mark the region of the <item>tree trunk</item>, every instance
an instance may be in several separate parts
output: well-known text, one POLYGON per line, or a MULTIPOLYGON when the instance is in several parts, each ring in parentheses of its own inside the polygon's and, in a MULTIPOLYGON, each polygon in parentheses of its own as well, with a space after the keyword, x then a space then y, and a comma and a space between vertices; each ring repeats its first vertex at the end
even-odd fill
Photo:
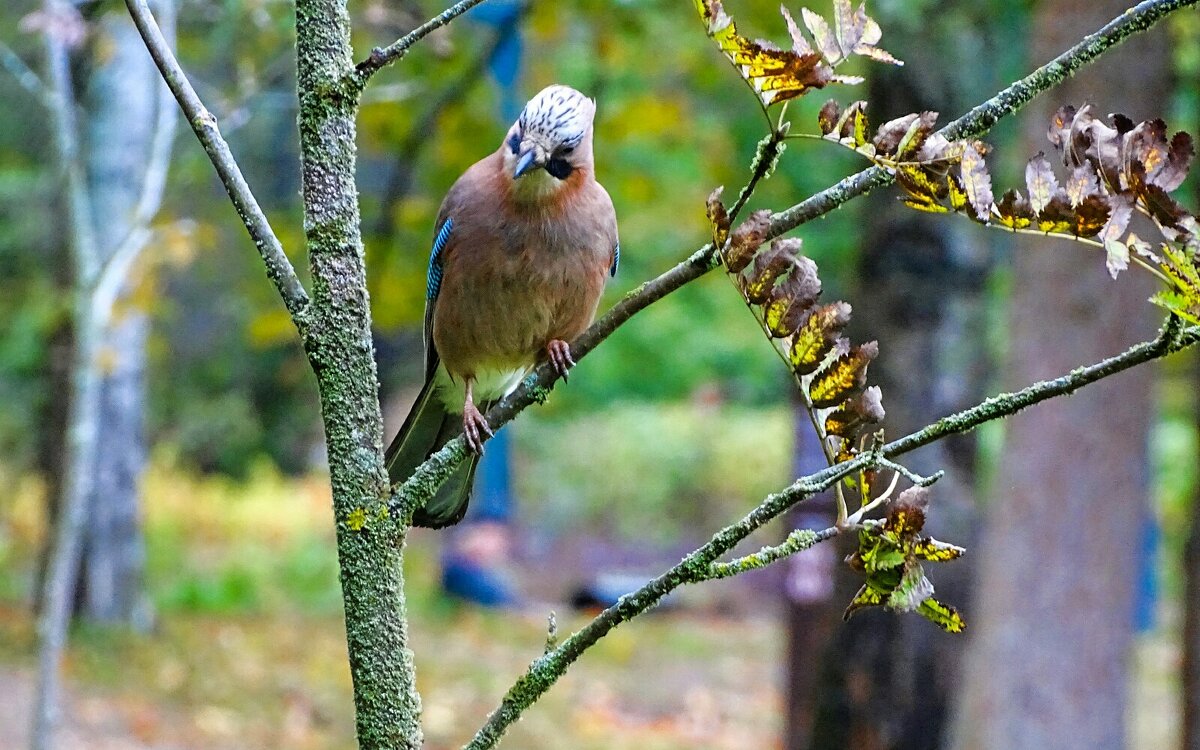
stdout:
MULTIPOLYGON (((984 329, 984 282, 991 265, 990 236, 956 218, 921 214, 900 204, 891 192, 869 196, 859 208, 866 217, 856 287, 851 293, 853 340, 880 340, 881 356, 871 365, 869 381, 881 387, 887 416, 883 425, 891 436, 908 433, 937 417, 976 403, 983 393, 983 345, 977 332, 984 329)), ((865 612, 842 624, 842 613, 862 581, 839 562, 851 550, 845 541, 831 574, 836 582, 830 606, 792 605, 789 626, 793 654, 809 650, 803 662, 793 659, 789 693, 792 718, 810 714, 811 722, 790 721, 786 733, 788 750, 816 748, 896 749, 935 748, 941 746, 957 668, 964 649, 963 639, 944 635, 931 624, 912 616, 865 612)), ((956 42, 962 25, 971 25, 971 13, 983 11, 952 2, 952 10, 939 6, 940 19, 928 18, 924 44, 884 44, 907 62, 903 69, 873 71, 868 83, 871 118, 876 123, 929 108, 943 112, 942 121, 971 105, 970 91, 993 88, 1001 72, 994 56, 986 70, 956 42), (954 64, 946 65, 946 55, 956 56, 954 64)), ((950 439, 917 452, 905 463, 925 475, 943 469, 948 474, 935 487, 928 529, 936 536, 969 546, 974 526, 974 440, 968 436, 950 439)), ((941 599, 965 604, 972 570, 966 561, 938 567, 933 577, 941 599)), ((978 41, 996 48, 1007 32, 997 28, 978 41)), ((802 554, 833 553, 825 544, 802 554)), ((802 413, 800 429, 812 432, 806 415, 802 413)))
MULTIPOLYGON (((1191 522, 1184 553, 1183 568, 1184 584, 1183 599, 1184 619, 1182 648, 1183 654, 1182 670, 1183 727, 1183 739, 1182 746, 1184 750, 1200 750, 1200 485, 1193 489, 1191 501, 1191 522)), ((1193 398, 1193 425, 1200 426, 1200 399, 1193 398)), ((1200 361, 1193 356, 1193 383, 1200 383, 1200 361)))
POLYGON ((416 750, 421 747, 420 704, 404 609, 402 562, 405 538, 387 512, 390 488, 383 462, 382 425, 355 177, 357 92, 345 80, 352 72, 349 19, 345 0, 296 0, 299 115, 305 226, 313 280, 313 296, 302 335, 318 382, 330 470, 351 674, 354 687, 358 741, 362 750, 416 750))
MULTIPOLYGON (((980 577, 971 611, 972 635, 956 739, 960 748, 1057 748, 1062 750, 1124 747, 1128 661, 1133 632, 1133 594, 1146 510, 1147 438, 1150 419, 1152 369, 1138 368, 1087 388, 1070 399, 1051 402, 1011 418, 978 552, 980 577)), ((1116 353, 1152 334, 1154 317, 1146 299, 1152 289, 1145 275, 1130 270, 1114 282, 1105 271, 1102 254, 1062 241, 1034 240, 1017 243, 1008 336, 1012 347, 1004 384, 1012 386, 1060 374, 1084 362, 1116 353)), ((1165 43, 1162 36, 1135 38, 1063 84, 1052 97, 1032 106, 1024 118, 1027 156, 1046 149, 1048 117, 1060 103, 1093 103, 1101 113, 1124 111, 1136 120, 1160 116, 1166 107, 1165 43)), ((1127 7, 1125 1, 1052 0, 1037 5, 1033 47, 1038 64, 1127 7)))
MULTIPOLYGON (((145 397, 145 362, 148 321, 146 312, 128 303, 114 315, 102 336, 103 361, 93 363, 104 370, 100 380, 97 433, 102 436, 95 455, 95 481, 87 501, 88 511, 76 597, 77 614, 94 621, 127 624, 144 630, 150 626, 149 607, 143 584, 144 547, 139 516, 138 487, 146 456, 143 428, 145 397)), ((82 93, 86 122, 84 133, 89 203, 100 264, 107 263, 150 215, 138 216, 148 180, 155 180, 167 153, 154 153, 161 109, 166 108, 174 122, 174 104, 160 95, 164 86, 133 24, 125 13, 107 13, 94 22, 86 88, 82 93)), ((122 282, 121 299, 127 299, 131 291, 131 279, 122 282)), ((160 5, 159 16, 169 21, 172 14, 163 12, 160 5)))

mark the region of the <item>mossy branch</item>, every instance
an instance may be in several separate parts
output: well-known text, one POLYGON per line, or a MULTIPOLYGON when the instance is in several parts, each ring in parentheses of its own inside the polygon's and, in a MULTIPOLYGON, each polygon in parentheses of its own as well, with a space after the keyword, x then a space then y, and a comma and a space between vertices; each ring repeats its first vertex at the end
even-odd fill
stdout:
POLYGON ((208 155, 237 212, 262 258, 270 278, 302 336, 305 329, 304 320, 309 302, 308 295, 274 231, 244 177, 227 143, 220 133, 215 116, 205 107, 174 55, 151 12, 146 0, 125 0, 128 10, 161 75, 179 104, 195 134, 208 155))
POLYGON ((1031 405, 1072 392, 1095 381, 1200 343, 1200 327, 1179 328, 1178 319, 1170 319, 1157 338, 1132 347, 1120 354, 1050 380, 1038 382, 1016 392, 987 399, 975 407, 949 416, 927 427, 877 449, 799 479, 779 492, 768 496, 740 520, 716 532, 706 544, 684 557, 682 561, 635 591, 626 595, 552 650, 533 662, 507 693, 501 703, 464 750, 485 750, 494 746, 508 727, 562 676, 580 655, 616 627, 651 608, 670 592, 685 584, 733 575, 782 558, 837 535, 837 529, 793 532, 786 543, 725 563, 715 562, 747 536, 784 512, 859 471, 883 467, 895 470, 898 465, 891 459, 949 435, 967 432, 984 423, 1007 417, 1031 405))

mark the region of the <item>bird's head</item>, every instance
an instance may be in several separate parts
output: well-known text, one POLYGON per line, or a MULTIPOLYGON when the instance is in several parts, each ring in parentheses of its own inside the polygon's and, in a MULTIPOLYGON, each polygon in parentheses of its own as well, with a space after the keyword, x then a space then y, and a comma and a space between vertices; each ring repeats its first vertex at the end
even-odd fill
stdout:
POLYGON ((595 102, 569 86, 553 85, 542 90, 527 103, 517 121, 510 129, 501 148, 505 172, 514 182, 514 192, 519 196, 531 200, 551 196, 566 185, 569 178, 578 170, 590 170, 592 165, 592 127, 595 110, 595 102))

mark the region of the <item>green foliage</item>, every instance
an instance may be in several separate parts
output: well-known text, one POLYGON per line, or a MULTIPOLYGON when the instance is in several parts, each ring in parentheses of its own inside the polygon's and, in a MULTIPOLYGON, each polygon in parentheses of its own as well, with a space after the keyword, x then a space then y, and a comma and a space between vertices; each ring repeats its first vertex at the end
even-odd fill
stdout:
POLYGON ((537 527, 548 535, 565 529, 594 528, 640 544, 672 544, 695 540, 696 529, 709 529, 746 510, 749 503, 785 483, 790 471, 791 413, 790 408, 756 409, 721 404, 713 392, 689 404, 627 403, 613 406, 603 414, 573 415, 569 420, 543 419, 532 413, 513 427, 518 451, 516 481, 523 516, 537 519, 537 527), (697 441, 697 436, 720 437, 697 441))

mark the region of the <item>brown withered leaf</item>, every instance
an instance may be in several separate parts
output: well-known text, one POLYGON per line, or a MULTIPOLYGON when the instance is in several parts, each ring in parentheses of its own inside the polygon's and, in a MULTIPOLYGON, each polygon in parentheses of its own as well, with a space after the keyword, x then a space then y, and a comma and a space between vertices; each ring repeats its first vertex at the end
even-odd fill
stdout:
POLYGON ((972 210, 973 217, 977 220, 985 223, 989 220, 993 199, 991 180, 984 158, 977 148, 968 148, 963 153, 960 165, 962 184, 972 210))
POLYGON ((934 111, 923 111, 915 120, 901 139, 895 150, 894 158, 898 160, 906 160, 915 154, 919 154, 929 136, 932 132, 937 120, 938 113, 934 111))
POLYGON ((1068 147, 1070 143, 1070 129, 1076 113, 1075 107, 1071 105, 1063 105, 1052 115, 1047 135, 1048 139, 1053 146, 1061 151, 1068 147))
POLYGON ((918 152, 931 133, 938 113, 926 111, 921 113, 914 113, 886 122, 878 128, 872 141, 877 153, 891 157, 898 161, 903 160, 918 152))
POLYGON ((1164 190, 1169 192, 1178 188, 1186 178, 1195 155, 1195 151, 1192 138, 1188 133, 1180 131, 1174 135, 1169 146, 1167 163, 1160 171, 1153 181, 1164 190))
POLYGON ((882 422, 885 416, 882 404, 882 395, 879 386, 870 386, 855 398, 849 400, 827 415, 825 425, 827 434, 838 436, 851 441, 870 426, 882 422))
POLYGON ((1036 215, 1036 228, 1041 232, 1065 234, 1070 233, 1075 222, 1075 215, 1074 210, 1065 198, 1056 196, 1036 215))
POLYGON ((1095 171, 1089 164, 1073 167, 1065 186, 1067 197, 1072 206, 1078 206, 1087 196, 1100 194, 1101 190, 1095 171))
MULTIPOLYGON (((1108 201, 1103 197, 1098 195, 1089 196, 1078 206, 1074 208, 1074 220, 1070 228, 1071 233, 1080 237, 1093 237, 1102 231, 1111 217, 1112 209, 1108 201)), ((1069 206, 1064 196, 1062 203, 1069 206)))
POLYGON ((1027 163, 1025 175, 1030 204, 1035 212, 1040 212, 1060 190, 1057 180, 1050 165, 1043 152, 1039 153, 1027 163))
POLYGON ((999 216, 997 221, 1003 226, 1013 229, 1024 229, 1031 225, 1035 217, 1033 210, 1027 199, 1016 190, 1010 189, 1003 194, 1000 202, 995 205, 999 216))
POLYGON ((952 173, 947 176, 946 182, 947 192, 951 209, 956 212, 964 212, 968 210, 969 198, 959 177, 952 173))
POLYGON ((909 206, 916 209, 931 212, 946 212, 951 210, 941 204, 941 199, 945 197, 947 192, 947 182, 943 179, 936 179, 932 173, 919 164, 906 163, 899 166, 896 171, 896 180, 908 195, 903 200, 909 206))
POLYGON ((1099 233, 1099 239, 1104 242, 1121 239, 1127 229, 1135 207, 1134 198, 1130 193, 1118 193, 1108 196, 1107 201, 1110 210, 1110 214, 1104 226, 1099 233))
POLYGON ((1124 137, 1117 129, 1109 127, 1095 117, 1092 105, 1086 105, 1077 112, 1071 126, 1070 148, 1064 152, 1065 164, 1072 167, 1090 162, 1106 183, 1116 189, 1124 189, 1128 186, 1122 184, 1122 163, 1121 154, 1124 137))
POLYGON ((1106 253, 1106 267, 1112 278, 1116 279, 1119 273, 1128 267, 1129 255, 1129 247, 1124 243, 1115 239, 1104 240, 1104 246, 1106 253))
POLYGON ((708 197, 706 203, 706 215, 712 226, 714 246, 720 250, 724 245, 729 233, 730 219, 721 198, 724 188, 723 186, 715 189, 708 197))
POLYGON ((1149 183, 1141 162, 1130 162, 1129 170, 1130 187, 1167 239, 1171 241, 1179 241, 1195 235, 1195 219, 1182 205, 1177 202, 1159 185, 1149 183))
POLYGON ((802 8, 801 12, 804 23, 815 40, 817 48, 828 63, 833 64, 840 62, 843 56, 835 35, 832 29, 824 18, 807 8, 802 8))
POLYGON ((1125 178, 1123 184, 1128 187, 1132 182, 1129 170, 1134 164, 1139 164, 1145 176, 1145 181, 1152 184, 1157 184, 1157 176, 1168 163, 1168 145, 1166 137, 1166 124, 1161 118, 1138 123, 1124 138, 1125 178))
POLYGON ((729 272, 736 273, 744 269, 749 263, 759 248, 765 240, 766 233, 769 228, 772 212, 768 209, 760 209, 751 213, 749 217, 735 228, 730 235, 729 245, 726 249, 724 261, 729 272))
POLYGON ((768 250, 758 253, 754 258, 752 267, 746 276, 742 277, 742 288, 747 300, 753 304, 762 304, 770 298, 777 280, 798 264, 797 256, 801 247, 801 240, 794 238, 775 239, 768 250))
POLYGON ((821 108, 818 114, 818 124, 822 135, 829 135, 836 128, 841 117, 841 108, 839 103, 833 99, 829 99, 821 108))
POLYGON ((815 303, 821 292, 821 282, 818 276, 816 264, 809 258, 801 256, 797 258, 788 276, 774 287, 770 299, 763 305, 763 317, 770 334, 778 339, 793 334, 802 325, 809 310, 815 303))
POLYGON ((890 155, 894 153, 912 124, 918 121, 919 114, 913 113, 886 122, 879 126, 872 141, 878 153, 884 155, 890 155))
POLYGON ((789 348, 789 360, 794 371, 800 375, 807 375, 816 370, 836 344, 841 331, 849 321, 851 313, 850 304, 839 301, 812 310, 805 319, 803 324, 795 334, 789 348))
POLYGON ((1153 251, 1151 245, 1147 242, 1141 239, 1135 233, 1130 232, 1125 239, 1125 243, 1131 251, 1152 262, 1160 264, 1163 263, 1163 259, 1153 251))
POLYGON ((833 79, 832 68, 804 42, 800 52, 783 50, 768 42, 751 40, 738 34, 732 18, 724 11, 721 0, 695 0, 696 6, 710 36, 767 106, 802 95, 815 88, 822 88, 833 79))
POLYGON ((861 4, 857 9, 853 9, 850 0, 834 0, 834 15, 837 45, 842 58, 855 54, 869 57, 877 61, 895 65, 904 64, 887 52, 874 46, 880 41, 882 34, 881 27, 865 13, 865 3, 861 4))
POLYGON ((826 408, 835 406, 862 390, 866 384, 866 373, 868 365, 878 354, 878 342, 871 341, 851 348, 849 352, 839 357, 817 374, 810 385, 809 392, 811 402, 815 408, 826 408))

